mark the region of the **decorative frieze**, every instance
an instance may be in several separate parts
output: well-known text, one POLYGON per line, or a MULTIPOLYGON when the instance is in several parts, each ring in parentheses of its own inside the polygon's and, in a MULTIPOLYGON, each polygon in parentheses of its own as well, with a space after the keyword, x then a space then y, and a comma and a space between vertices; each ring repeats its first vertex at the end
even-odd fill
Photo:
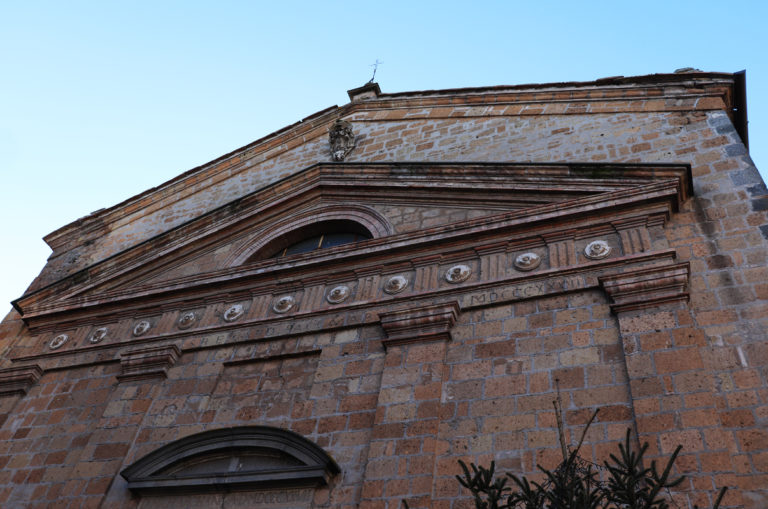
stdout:
POLYGON ((647 227, 653 222, 651 218, 647 217, 641 217, 637 218, 633 218, 613 221, 612 223, 619 235, 623 252, 627 254, 646 252, 652 249, 651 242, 647 227))
POLYGON ((327 294, 326 299, 329 303, 334 304, 338 304, 343 302, 349 297, 351 292, 349 287, 345 285, 340 285, 335 287, 327 294))
POLYGON ((61 347, 69 340, 69 336, 66 334, 58 334, 50 341, 49 345, 49 349, 55 350, 61 347))
POLYGON ((142 320, 135 324, 132 331, 133 336, 138 337, 143 335, 149 330, 151 326, 150 322, 146 320, 142 320))
POLYGON ((602 259, 608 257, 611 252, 611 248, 606 241, 602 240, 591 241, 585 248, 584 253, 586 257, 592 260, 597 260, 602 259))
POLYGON ((541 258, 538 254, 531 252, 526 252, 528 253, 523 253, 517 256, 514 261, 514 265, 516 269, 525 272, 534 270, 539 266, 541 262, 541 258))
POLYGON ((245 311, 243 304, 236 304, 231 306, 224 312, 223 317, 224 321, 229 322, 233 322, 237 320, 243 316, 245 311))
POLYGON ((565 231, 544 235, 548 250, 548 257, 550 266, 554 268, 559 267, 571 266, 577 263, 576 251, 573 238, 573 232, 565 231))
POLYGON ((139 380, 156 377, 167 378, 167 372, 177 361, 181 353, 180 349, 175 345, 165 345, 163 346, 142 348, 133 350, 120 354, 121 373, 116 376, 121 381, 139 380))
POLYGON ((383 289, 385 293, 390 294, 396 294, 402 292, 406 288, 408 284, 408 280, 406 276, 402 275, 396 275, 389 278, 385 283, 383 289))
POLYGON ((273 311, 280 314, 288 312, 295 304, 295 298, 289 295, 285 295, 275 300, 272 307, 273 311))
POLYGON ((446 281, 454 284, 462 282, 467 280, 470 276, 472 272, 471 268, 467 265, 463 264, 458 264, 451 267, 446 271, 445 276, 446 281))
POLYGON ((0 396, 25 395, 34 384, 41 378, 43 371, 38 365, 23 366, 0 369, 0 396))
POLYGON ((88 338, 88 341, 93 344, 101 342, 106 336, 108 332, 108 327, 99 327, 92 332, 88 338))
POLYGON ((197 317, 195 313, 191 311, 189 311, 182 314, 179 318, 177 322, 177 327, 182 330, 185 330, 190 328, 194 325, 197 320, 197 317))

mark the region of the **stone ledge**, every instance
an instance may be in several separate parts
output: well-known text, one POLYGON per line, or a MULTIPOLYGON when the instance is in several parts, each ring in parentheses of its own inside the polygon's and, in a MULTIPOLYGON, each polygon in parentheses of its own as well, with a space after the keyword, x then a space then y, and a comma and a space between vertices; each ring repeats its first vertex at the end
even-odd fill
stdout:
POLYGON ((12 395, 17 395, 24 396, 35 383, 41 378, 43 371, 37 364, 33 365, 0 369, 0 397, 12 395))
POLYGON ((381 314, 380 317, 382 326, 388 338, 382 341, 385 348, 395 345, 420 342, 451 340, 450 330, 454 324, 460 311, 459 304, 455 301, 447 303, 427 306, 407 310, 381 314))
POLYGON ((116 376, 120 382, 145 379, 158 377, 167 378, 167 372, 177 361, 181 353, 179 347, 174 344, 158 347, 151 347, 139 349, 120 354, 121 369, 121 373, 116 376))
POLYGON ((688 300, 689 294, 686 288, 690 272, 690 266, 688 262, 678 264, 646 268, 619 274, 599 277, 600 284, 612 300, 611 309, 615 313, 651 308, 667 303, 688 300))

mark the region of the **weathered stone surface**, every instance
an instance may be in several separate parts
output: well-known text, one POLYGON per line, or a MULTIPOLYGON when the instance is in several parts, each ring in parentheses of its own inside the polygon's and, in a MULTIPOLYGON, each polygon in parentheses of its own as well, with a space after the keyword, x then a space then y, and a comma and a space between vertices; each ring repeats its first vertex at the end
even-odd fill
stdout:
POLYGON ((349 105, 327 110, 115 206, 66 226, 46 237, 55 254, 0 328, 0 506, 201 507, 339 507, 396 508, 405 497, 412 507, 458 507, 467 502, 454 479, 460 459, 529 475, 557 463, 560 456, 553 400, 560 390, 567 438, 573 445, 595 407, 601 409, 581 452, 591 461, 602 462, 631 427, 648 443, 651 457, 665 456, 681 443, 689 482, 674 495, 681 504, 710 505, 716 486, 730 486, 725 506, 766 507, 768 316, 768 226, 764 186, 731 119, 733 75, 713 73, 681 73, 576 84, 385 94, 374 85, 351 91, 349 105), (256 424, 296 432, 326 451, 342 469, 325 487, 286 486, 278 490, 132 497, 119 471, 166 444, 210 430, 256 424), (371 240, 275 258, 269 250, 315 235, 340 232, 352 224, 352 233, 369 232, 371 240), (331 161, 327 129, 339 119, 353 128, 355 144, 342 163, 331 161), (61 333, 69 339, 54 351, 48 345, 61 333), (344 287, 344 299, 327 299, 332 289, 344 287), (106 327, 109 333, 94 343, 93 331, 106 327), (274 309, 282 297, 290 297, 291 307, 274 309), (461 278, 445 278, 454 267, 462 267, 461 278), (515 264, 527 252, 537 263, 515 264))

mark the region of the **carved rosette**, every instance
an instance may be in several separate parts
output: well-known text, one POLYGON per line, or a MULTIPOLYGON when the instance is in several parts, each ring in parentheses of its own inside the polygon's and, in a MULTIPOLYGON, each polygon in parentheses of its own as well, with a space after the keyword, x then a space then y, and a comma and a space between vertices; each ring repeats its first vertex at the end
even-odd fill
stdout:
POLYGON ((288 312, 295 304, 295 299, 289 295, 285 295, 275 300, 272 307, 273 311, 280 314, 288 312))
POLYGON ((49 344, 49 349, 55 350, 61 347, 68 341, 69 337, 67 334, 59 334, 52 339, 49 344))
POLYGON ((329 303, 334 304, 338 304, 343 302, 349 297, 351 292, 349 287, 345 285, 340 285, 335 287, 327 294, 326 299, 329 303))
POLYGON ((584 251, 585 256, 590 259, 595 260, 606 258, 611 252, 611 248, 606 241, 602 240, 597 240, 592 242, 587 245, 584 251))
POLYGON ((182 314, 179 319, 177 323, 177 327, 182 330, 188 329, 193 326, 197 319, 195 313, 191 311, 182 314))
POLYGON ((517 256, 514 261, 514 266, 517 270, 522 271, 531 271, 535 269, 539 266, 541 262, 541 258, 538 254, 531 252, 526 252, 528 253, 523 253, 517 256))
POLYGON ((340 119, 337 119, 329 130, 329 139, 331 155, 334 161, 343 161, 348 154, 352 151, 355 145, 355 137, 353 132, 351 123, 340 119))
POLYGON ((400 275, 396 275, 389 278, 386 282, 383 288, 384 292, 388 294, 396 294, 401 292, 407 287, 408 281, 407 277, 400 275))
POLYGON ((465 281, 470 277, 471 273, 471 268, 467 265, 463 264, 459 264, 451 267, 446 271, 445 276, 446 281, 453 284, 459 283, 465 281))
POLYGON ((95 344, 101 342, 106 336, 108 331, 108 327, 99 327, 92 332, 88 339, 89 343, 95 344))
POLYGON ((223 317, 224 321, 229 322, 233 322, 237 320, 242 317, 245 311, 243 305, 239 304, 235 304, 231 306, 224 312, 223 317))
POLYGON ((135 337, 138 337, 146 333, 151 327, 150 323, 146 320, 142 320, 135 324, 132 332, 135 337))

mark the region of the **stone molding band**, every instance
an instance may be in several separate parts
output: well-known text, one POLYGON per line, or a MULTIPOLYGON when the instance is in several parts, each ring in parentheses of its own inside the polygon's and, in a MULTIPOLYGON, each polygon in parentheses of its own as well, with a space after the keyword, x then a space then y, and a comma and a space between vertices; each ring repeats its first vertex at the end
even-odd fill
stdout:
POLYGON ((637 269, 619 274, 599 277, 600 284, 612 301, 611 308, 615 313, 645 309, 672 302, 687 301, 690 295, 687 289, 690 271, 690 265, 687 261, 679 264, 637 269))
POLYGON ((457 302, 453 301, 445 304, 431 305, 411 309, 380 314, 380 323, 387 336, 383 343, 385 347, 416 342, 450 340, 450 330, 453 326, 460 312, 460 308, 457 302))

